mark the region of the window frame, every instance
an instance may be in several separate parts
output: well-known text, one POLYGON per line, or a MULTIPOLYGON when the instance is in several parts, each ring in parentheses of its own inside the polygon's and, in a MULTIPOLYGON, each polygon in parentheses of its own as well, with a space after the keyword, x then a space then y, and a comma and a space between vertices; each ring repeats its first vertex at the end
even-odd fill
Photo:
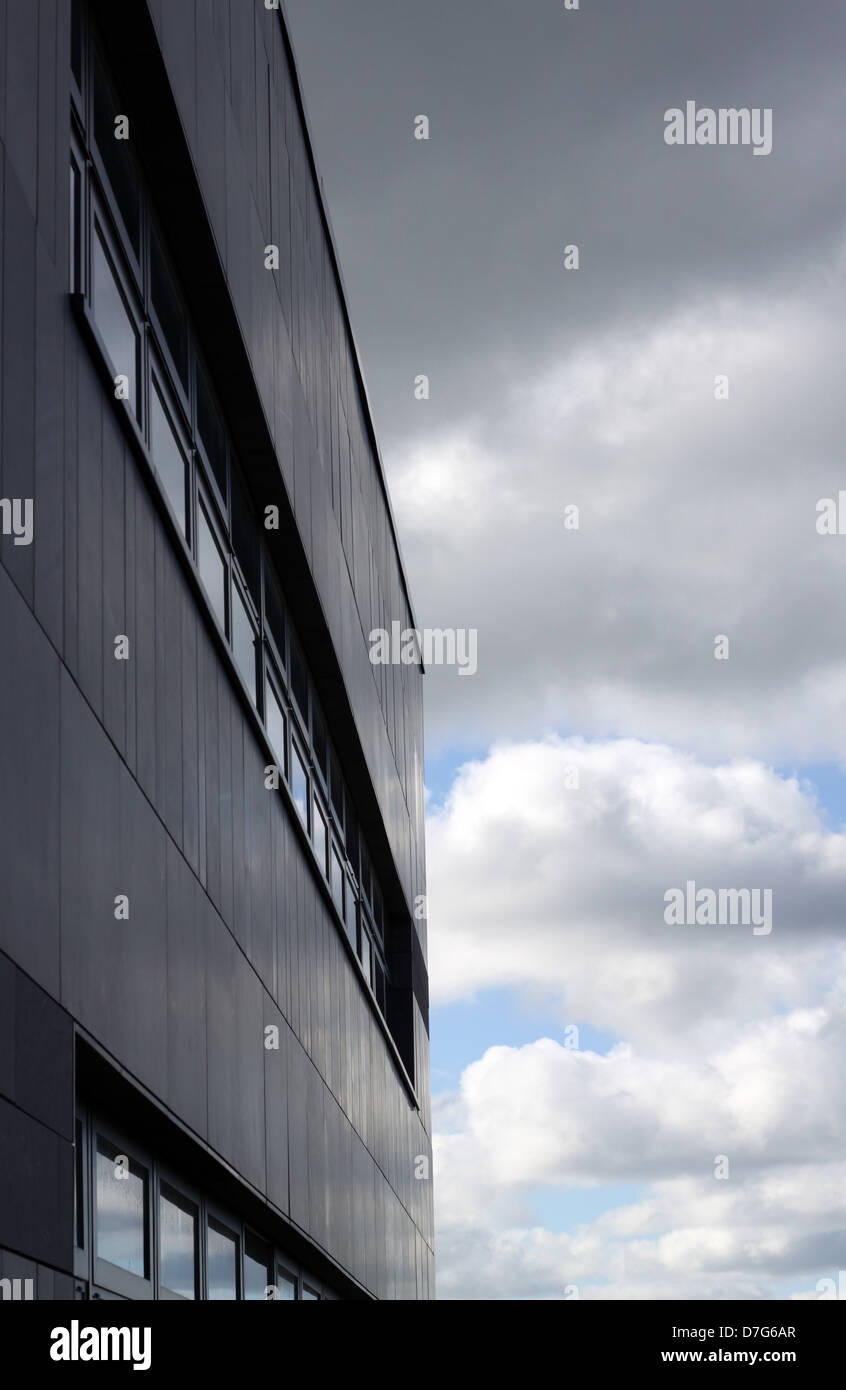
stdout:
POLYGON ((157 1255, 155 1271, 156 1281, 156 1299, 160 1301, 203 1302, 204 1279, 203 1256, 203 1242, 204 1222, 202 1197, 198 1192, 161 1162, 156 1161, 156 1209, 154 1218, 157 1244, 157 1255), (195 1296, 193 1300, 186 1298, 164 1284, 162 1277, 162 1243, 159 1205, 163 1186, 167 1188, 183 1201, 193 1207, 195 1219, 195 1296))
MULTIPOLYGON (((120 401, 139 432, 143 432, 143 423, 148 413, 146 384, 148 365, 146 322, 143 305, 123 263, 121 242, 116 236, 99 190, 89 181, 87 204, 87 219, 88 233, 83 244, 86 255, 85 270, 85 296, 100 351, 107 368, 111 369, 114 365, 95 312, 94 301, 94 244, 99 232, 116 285, 136 337, 136 361, 135 408, 129 399, 120 401)), ((112 382, 116 373, 110 369, 112 382)))
POLYGON ((91 1124, 90 1152, 91 1160, 90 1178, 91 1188, 91 1257, 92 1283, 123 1297, 138 1301, 154 1300, 154 1284, 157 1261, 156 1233, 152 1215, 154 1205, 153 1196, 155 1182, 152 1156, 112 1124, 95 1115, 91 1124), (101 1138, 147 1172, 146 1209, 144 1223, 145 1257, 147 1272, 146 1278, 135 1274, 98 1254, 98 1208, 96 1193, 97 1138, 101 1138))

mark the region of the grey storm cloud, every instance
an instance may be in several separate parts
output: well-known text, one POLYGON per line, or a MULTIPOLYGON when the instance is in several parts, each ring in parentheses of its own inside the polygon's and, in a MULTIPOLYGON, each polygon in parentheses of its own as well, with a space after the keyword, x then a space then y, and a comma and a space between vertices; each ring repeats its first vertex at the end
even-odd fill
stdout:
POLYGON ((478 628, 480 674, 468 682, 434 668, 427 683, 429 750, 552 729, 671 738, 697 748, 803 758, 844 755, 840 713, 846 701, 846 647, 825 616, 843 579, 843 555, 814 531, 815 505, 846 482, 839 369, 846 343, 839 306, 845 284, 846 204, 839 136, 846 110, 839 60, 846 38, 846 10, 834 4, 717 3, 701 8, 660 0, 636 6, 585 0, 577 13, 545 0, 519 6, 490 3, 307 4, 288 2, 315 137, 421 624, 478 628), (773 152, 761 159, 748 148, 674 148, 663 143, 664 111, 686 103, 773 109, 773 152), (563 507, 574 501, 582 508, 580 535, 563 532, 563 507), (713 661, 714 637, 732 638, 732 666, 713 661), (432 123, 429 143, 413 140, 413 117, 425 112, 432 123), (414 401, 413 381, 423 371, 431 378, 431 400, 414 401), (723 371, 731 378, 731 400, 714 402, 714 380, 723 371), (580 247, 579 272, 563 269, 564 246, 580 247))

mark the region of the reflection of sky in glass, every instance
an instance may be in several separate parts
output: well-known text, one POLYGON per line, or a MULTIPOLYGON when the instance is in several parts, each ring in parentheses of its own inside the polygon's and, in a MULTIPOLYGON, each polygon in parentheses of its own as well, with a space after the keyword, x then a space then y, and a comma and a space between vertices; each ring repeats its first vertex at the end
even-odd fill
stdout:
POLYGON ((157 388, 154 382, 151 400, 151 445, 154 463, 163 483, 167 495, 176 515, 182 532, 186 533, 185 514, 185 460, 171 427, 157 388))
POLYGON ((285 715, 277 699, 272 686, 268 681, 267 686, 266 715, 267 731, 278 761, 278 765, 283 776, 285 772, 286 727, 285 715))
POLYGON ((198 506, 198 563, 201 577, 221 626, 225 628, 225 587, 226 573, 223 559, 202 506, 198 506))
POLYGON ((313 811, 313 843, 321 869, 325 874, 326 866, 327 833, 325 821, 315 800, 313 811))
POLYGON ((331 885, 332 897, 339 912, 343 915, 344 902, 343 897, 343 886, 344 874, 339 858, 333 846, 331 854, 331 885))
POLYGON ((144 1229, 145 1225, 145 1180, 130 1171, 126 1177, 117 1178, 114 1159, 101 1150, 98 1142, 96 1174, 97 1255, 134 1274, 146 1278, 144 1229))
POLYGON ((254 704, 256 703, 256 663, 254 630, 236 585, 233 582, 232 595, 232 641, 234 654, 239 670, 247 685, 254 704))
POLYGON ((235 1240, 209 1224, 207 1244, 207 1267, 208 1299, 213 1300, 235 1300, 237 1295, 237 1279, 236 1275, 237 1247, 235 1240))
POLYGON ((292 750, 292 791, 294 801, 303 823, 307 825, 307 813, 308 781, 305 769, 295 746, 292 750))
POLYGON ((345 912, 345 923, 348 935, 354 949, 356 945, 356 903, 353 886, 348 878, 346 889, 345 912))
POLYGON ((161 1242, 160 1269, 161 1283, 169 1290, 190 1299, 195 1298, 195 1219, 193 1214, 182 1209, 164 1195, 160 1193, 160 1238, 161 1242))
POLYGON ((135 331, 116 283, 99 233, 95 231, 92 250, 93 264, 92 306, 95 320, 115 373, 128 377, 130 402, 134 409, 136 401, 136 363, 137 341, 135 331))
POLYGON ((266 1300, 266 1290, 271 1282, 267 1267, 263 1260, 257 1260, 245 1251, 244 1264, 245 1290, 244 1294, 245 1300, 266 1300))
POLYGON ((296 1297, 296 1291, 295 1282, 280 1271, 277 1276, 277 1301, 294 1301, 296 1297))

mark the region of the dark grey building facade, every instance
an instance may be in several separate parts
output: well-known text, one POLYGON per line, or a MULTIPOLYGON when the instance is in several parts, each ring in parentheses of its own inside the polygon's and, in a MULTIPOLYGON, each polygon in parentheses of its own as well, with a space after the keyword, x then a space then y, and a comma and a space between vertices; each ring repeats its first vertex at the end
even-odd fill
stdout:
POLYGON ((415 624, 282 12, 262 0, 0 0, 0 1234, 0 1298, 423 1299, 434 1296, 423 819, 422 666, 370 664, 370 632, 415 624))

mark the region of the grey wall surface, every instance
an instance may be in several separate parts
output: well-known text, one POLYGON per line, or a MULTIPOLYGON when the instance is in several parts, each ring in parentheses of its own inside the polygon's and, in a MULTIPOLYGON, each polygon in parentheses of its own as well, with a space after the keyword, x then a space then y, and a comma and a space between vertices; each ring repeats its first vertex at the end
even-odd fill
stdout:
MULTIPOLYGON (((212 637, 68 305, 69 4, 59 0, 0 0, 0 176, 2 375, 0 382, 0 497, 34 497, 36 541, 28 548, 0 539, 0 846, 0 1028, 9 1029, 10 972, 51 1009, 60 1062, 49 1117, 33 1109, 26 1063, 14 1087, 0 1074, 0 1156, 11 1172, 30 1142, 57 1173, 55 1221, 21 1228, 6 1183, 0 1181, 0 1246, 63 1271, 70 1269, 71 1156, 67 1081, 75 1022, 203 1143, 239 1171, 247 1183, 377 1297, 428 1297, 433 1291, 432 1185, 414 1179, 414 1156, 430 1155, 426 1007, 413 1002, 414 1066, 419 1111, 408 1093, 282 799, 264 790, 266 753, 212 637), (112 660, 114 635, 131 638, 130 662, 112 660), (264 1051, 263 1029, 272 1022, 280 1027, 280 1051, 264 1051), (130 923, 114 921, 114 897, 130 896, 130 923)), ((363 759, 407 910, 424 890, 421 673, 415 668, 370 666, 365 635, 371 628, 410 618, 300 124, 279 15, 250 0, 180 0, 149 5, 173 94, 269 432, 339 668, 363 759), (285 272, 274 278, 264 269, 263 247, 279 243, 285 272)), ((153 32, 144 4, 122 5, 121 23, 153 32)))

